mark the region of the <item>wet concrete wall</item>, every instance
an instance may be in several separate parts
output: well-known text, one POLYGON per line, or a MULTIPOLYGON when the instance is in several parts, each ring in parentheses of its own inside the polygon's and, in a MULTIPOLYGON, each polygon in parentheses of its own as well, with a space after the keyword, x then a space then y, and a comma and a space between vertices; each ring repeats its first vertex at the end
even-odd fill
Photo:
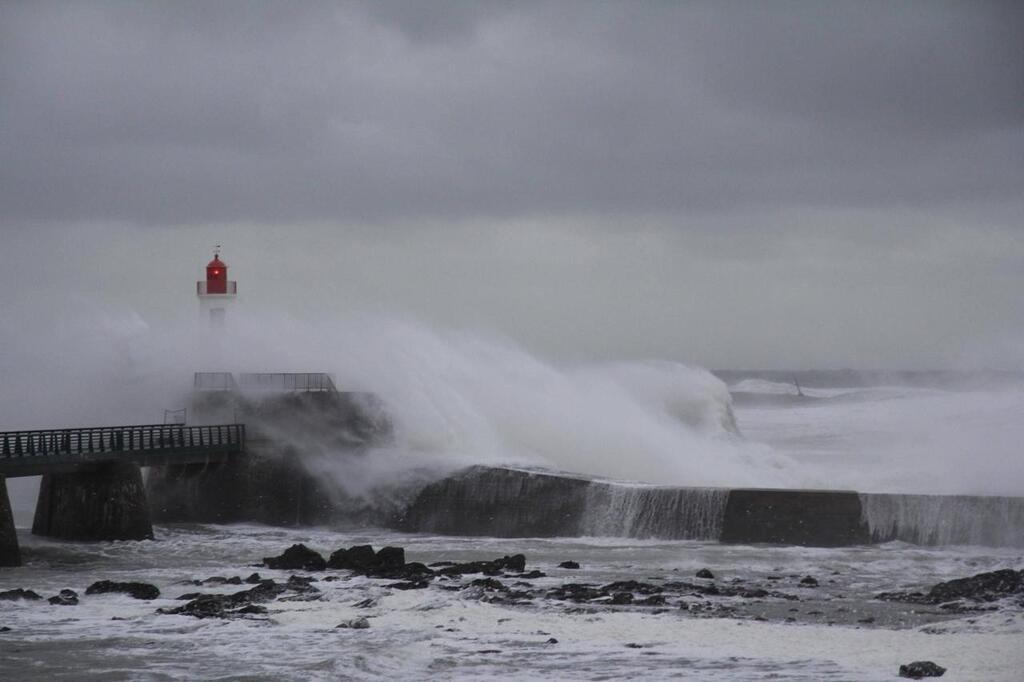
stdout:
POLYGON ((863 520, 860 500, 857 493, 844 491, 772 490, 735 489, 729 491, 720 540, 727 543, 768 543, 824 547, 866 544, 870 542, 870 534, 863 520))
POLYGON ((95 541, 152 539, 153 535, 145 489, 139 467, 130 463, 110 462, 83 471, 64 474, 47 474, 42 478, 32 530, 33 534, 68 540, 88 540, 95 541))
POLYGON ((14 523, 12 510, 7 492, 5 476, 0 475, 0 567, 21 566, 20 552, 14 523))
POLYGON ((394 525, 403 531, 510 537, 567 536, 610 534, 666 539, 693 538, 735 543, 770 543, 816 546, 841 546, 867 543, 871 539, 862 517, 860 501, 857 493, 790 490, 735 490, 624 485, 546 473, 481 467, 472 467, 425 487, 394 525))
POLYGON ((398 529, 411 532, 426 532, 456 535, 475 535, 501 537, 544 537, 581 535, 590 484, 590 480, 519 470, 472 467, 459 473, 426 486, 394 524, 398 529))
POLYGON ((280 526, 314 525, 328 523, 336 519, 338 504, 327 483, 311 475, 294 453, 280 453, 269 457, 252 454, 235 456, 225 462, 210 465, 194 464, 153 468, 148 472, 147 483, 153 519, 159 523, 193 522, 198 523, 223 523, 254 522, 280 526))

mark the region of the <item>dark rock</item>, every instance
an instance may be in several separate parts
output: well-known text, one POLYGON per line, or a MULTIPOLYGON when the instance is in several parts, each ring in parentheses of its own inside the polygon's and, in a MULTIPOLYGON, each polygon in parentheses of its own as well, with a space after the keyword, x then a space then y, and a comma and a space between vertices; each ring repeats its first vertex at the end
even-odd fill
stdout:
POLYGON ((335 569, 362 571, 378 567, 380 562, 371 545, 352 546, 348 549, 342 548, 332 553, 327 564, 328 568, 335 569))
POLYGON ((437 572, 442 575, 459 575, 477 573, 494 576, 500 575, 504 571, 520 573, 525 572, 525 556, 521 554, 507 556, 491 561, 478 561, 454 564, 441 568, 437 572))
POLYGON ((313 589, 311 583, 319 581, 315 577, 309 576, 303 576, 291 575, 286 583, 289 588, 303 591, 309 588, 313 589))
POLYGON ((568 569, 579 569, 580 565, 574 561, 569 560, 563 562, 559 564, 559 568, 568 569))
POLYGON ((426 580, 419 580, 417 581, 407 581, 388 584, 386 587, 395 589, 404 590, 422 589, 430 587, 430 582, 426 580))
POLYGON ((502 583, 494 578, 482 578, 471 581, 467 587, 480 587, 485 589, 505 591, 509 589, 502 583))
POLYGON ((666 599, 663 595, 655 594, 638 601, 636 603, 643 606, 662 606, 666 604, 666 599))
POLYGON ((659 593, 663 591, 662 587, 648 583, 644 583, 632 580, 626 581, 617 581, 604 586, 600 589, 607 592, 627 591, 646 595, 659 593))
POLYGON ((222 584, 241 585, 243 582, 241 578, 237 576, 229 578, 226 578, 222 576, 214 576, 201 581, 200 584, 204 585, 211 584, 222 584))
POLYGON ((1024 570, 1016 571, 1009 569, 1004 569, 999 571, 977 574, 967 578, 962 578, 940 583, 931 588, 927 596, 933 604, 967 598, 976 601, 994 601, 1010 594, 1024 593, 1024 570))
POLYGON ((33 591, 27 589, 17 588, 11 590, 0 592, 0 600, 5 600, 9 601, 18 600, 39 600, 43 598, 40 595, 33 591))
POLYGON ((555 644, 560 643, 558 642, 560 641, 553 637, 551 637, 545 642, 548 644, 555 644))
POLYGON ((187 593, 183 594, 176 599, 180 600, 188 600, 195 599, 203 595, 205 593, 196 592, 187 593))
POLYGON ((613 595, 610 603, 614 605, 628 605, 633 603, 633 594, 629 592, 618 592, 613 595))
POLYGON ((748 589, 740 590, 739 596, 750 599, 755 599, 764 598, 770 596, 770 593, 766 590, 759 588, 752 588, 748 589))
POLYGON ((916 661, 911 663, 899 666, 899 676, 904 678, 919 679, 927 677, 941 677, 947 669, 930 661, 916 661))
POLYGON ((4 633, 12 631, 13 630, 9 627, 5 626, 1 627, 0 628, 0 632, 4 633))
POLYGON ((358 602, 353 605, 356 608, 372 608, 377 606, 379 602, 373 598, 368 598, 358 602))
POLYGON ((290 547, 281 555, 277 557, 267 557, 262 560, 268 568, 280 570, 305 570, 314 571, 326 569, 326 563, 321 555, 302 544, 297 544, 290 547))
POLYGON ((707 568, 703 568, 696 572, 695 577, 706 579, 714 579, 715 577, 711 571, 707 568))
POLYGON ((342 623, 336 626, 336 628, 349 629, 366 629, 370 627, 369 621, 364 617, 359 617, 342 623))
MULTIPOLYGON (((221 618, 228 618, 239 614, 238 610, 251 604, 269 601, 292 589, 288 586, 279 584, 272 580, 266 580, 251 588, 230 595, 218 594, 200 595, 191 600, 183 606, 171 609, 158 609, 157 613, 176 615, 188 615, 200 618, 216 617, 221 618)), ((307 585, 306 589, 316 590, 307 585)))
POLYGON ((813 587, 817 587, 819 584, 817 580, 813 577, 808 575, 803 577, 799 582, 800 586, 813 587))
POLYGON ((400 568, 405 565, 405 552, 403 548, 387 546, 383 548, 376 554, 377 564, 383 568, 400 568))
POLYGON ((525 580, 541 578, 546 577, 546 574, 538 570, 534 570, 527 573, 522 573, 517 575, 511 576, 505 576, 508 577, 513 577, 525 580))
POLYGON ((260 583, 263 579, 259 573, 253 573, 243 581, 248 584, 255 584, 260 583))
POLYGON ((264 606, 253 604, 249 604, 232 612, 233 615, 260 615, 268 613, 268 609, 264 606))
POLYGON ((936 584, 925 594, 918 592, 890 592, 878 594, 876 598, 882 600, 926 604, 939 604, 964 599, 980 602, 991 602, 1015 594, 1024 594, 1024 570, 1003 569, 998 571, 982 573, 970 577, 957 579, 936 584))
POLYGON ((603 597, 609 596, 606 592, 594 585, 578 583, 566 583, 547 592, 547 598, 577 602, 584 602, 603 597))
POLYGON ((68 589, 62 589, 59 594, 48 599, 48 603, 56 605, 78 605, 79 601, 77 593, 75 591, 68 589))
POLYGON ((136 599, 145 600, 157 599, 160 595, 160 590, 152 584, 137 582, 126 582, 98 581, 89 586, 85 593, 88 595, 110 593, 124 593, 136 599))

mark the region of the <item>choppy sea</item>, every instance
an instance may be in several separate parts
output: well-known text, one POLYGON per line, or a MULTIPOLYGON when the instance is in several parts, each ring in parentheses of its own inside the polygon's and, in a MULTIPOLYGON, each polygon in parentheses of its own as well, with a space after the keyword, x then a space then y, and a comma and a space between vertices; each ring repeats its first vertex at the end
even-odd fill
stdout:
MULTIPOLYGON (((925 589, 936 582, 1004 568, 1024 569, 1024 548, 969 545, 920 546, 903 543, 833 549, 727 545, 705 542, 600 537, 533 539, 408 535, 382 529, 291 529, 246 525, 157 526, 155 541, 65 544, 31 536, 24 513, 17 519, 25 566, 0 571, 0 591, 26 587, 44 596, 43 601, 0 601, 0 680, 169 680, 522 679, 893 680, 901 664, 928 659, 948 668, 944 680, 1024 680, 1024 609, 1002 604, 992 610, 954 614, 929 606, 879 601, 878 592, 925 589), (404 546, 408 562, 465 561, 525 553, 528 568, 547 575, 526 581, 537 595, 569 582, 599 585, 628 579, 654 584, 694 579, 698 569, 710 569, 715 584, 765 586, 792 598, 747 598, 683 593, 658 606, 572 603, 542 596, 517 605, 493 602, 471 579, 409 591, 387 586, 393 582, 332 571, 317 573, 313 597, 267 603, 267 613, 225 620, 158 613, 181 604, 185 593, 226 593, 238 589, 219 584, 194 585, 213 576, 244 577, 254 572, 280 581, 297 572, 270 570, 258 564, 298 542, 324 554, 356 544, 404 546), (146 602, 121 594, 85 595, 86 587, 97 580, 138 581, 157 585, 161 597, 146 602), (44 600, 66 588, 79 593, 78 606, 50 605, 44 600), (366 617, 367 629, 335 627, 358 617, 366 617), (558 567, 567 559, 580 563, 579 570, 558 567), (809 575, 818 586, 800 584, 809 575)), ((869 492, 890 492, 907 483, 932 492, 949 492, 949 471, 937 471, 985 431, 998 456, 952 482, 968 488, 1019 451, 1021 391, 951 392, 933 388, 801 389, 809 401, 763 397, 789 394, 786 385, 747 381, 737 392, 762 396, 736 401, 736 417, 745 436, 793 456, 840 487, 852 479, 869 483, 869 492), (905 462, 928 462, 930 445, 936 467, 886 469, 896 448, 905 462)))

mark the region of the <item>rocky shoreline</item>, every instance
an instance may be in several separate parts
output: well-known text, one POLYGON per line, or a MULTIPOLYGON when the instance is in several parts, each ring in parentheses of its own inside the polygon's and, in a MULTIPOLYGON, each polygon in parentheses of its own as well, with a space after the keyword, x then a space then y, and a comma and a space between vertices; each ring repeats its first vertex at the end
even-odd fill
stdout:
MULTIPOLYGON (((858 627, 892 627, 894 612, 901 627, 1001 609, 1024 610, 1024 570, 1005 569, 938 583, 925 591, 883 592, 857 610, 841 606, 844 595, 831 589, 832 577, 791 574, 768 575, 762 580, 747 580, 702 568, 691 577, 670 580, 637 578, 607 582, 575 581, 573 575, 586 575, 586 567, 570 559, 553 566, 529 566, 523 553, 467 562, 437 561, 428 565, 406 559, 403 547, 353 546, 339 549, 326 556, 299 543, 275 556, 263 558, 257 567, 277 571, 298 571, 284 579, 265 577, 256 571, 247 576, 215 576, 186 583, 193 590, 184 590, 174 599, 185 602, 180 606, 158 608, 156 613, 204 618, 272 618, 274 602, 321 600, 324 596, 316 584, 367 578, 382 590, 382 598, 392 591, 436 589, 461 593, 461 597, 486 603, 518 607, 549 606, 573 612, 627 609, 663 613, 670 610, 698 617, 721 617, 790 623, 840 624, 858 627), (231 586, 246 588, 229 592, 207 592, 202 590, 231 586)), ((116 592, 141 600, 156 600, 161 594, 155 584, 99 580, 84 590, 87 598, 116 592)), ((31 588, 17 588, 0 593, 0 601, 22 600, 64 606, 77 606, 83 597, 68 588, 46 599, 31 588)), ((357 607, 379 606, 380 598, 361 600, 357 607)), ((339 627, 369 627, 364 618, 356 625, 341 623, 339 627)))

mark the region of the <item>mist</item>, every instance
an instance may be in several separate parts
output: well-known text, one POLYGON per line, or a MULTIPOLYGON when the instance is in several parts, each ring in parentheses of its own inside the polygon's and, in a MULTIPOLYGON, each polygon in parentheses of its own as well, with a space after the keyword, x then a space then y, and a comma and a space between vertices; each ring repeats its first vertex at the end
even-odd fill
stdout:
MULTIPOLYGON (((739 485, 886 486, 836 459, 812 461, 750 437, 738 413, 739 436, 721 425, 729 394, 705 369, 1024 369, 1024 164, 1022 14, 1017 3, 909 2, 880 14, 857 2, 789 3, 769 11, 739 3, 608 4, 404 3, 199 3, 168 9, 97 2, 3 4, 0 15, 0 429, 152 422, 185 402, 192 371, 333 371, 343 387, 381 393, 395 415, 400 440, 374 459, 382 469, 349 476, 365 490, 394 472, 475 462, 544 466, 630 480, 739 485), (216 343, 198 332, 194 283, 218 243, 241 292, 229 334, 216 343)), ((1015 491, 1022 479, 1008 454, 1016 431, 988 426, 975 439, 1000 444, 975 481, 956 477, 973 447, 969 438, 929 438, 929 426, 957 413, 956 403, 905 415, 867 448, 904 473, 892 478, 916 490, 1015 491), (922 480, 912 474, 941 461, 943 473, 922 480)))

